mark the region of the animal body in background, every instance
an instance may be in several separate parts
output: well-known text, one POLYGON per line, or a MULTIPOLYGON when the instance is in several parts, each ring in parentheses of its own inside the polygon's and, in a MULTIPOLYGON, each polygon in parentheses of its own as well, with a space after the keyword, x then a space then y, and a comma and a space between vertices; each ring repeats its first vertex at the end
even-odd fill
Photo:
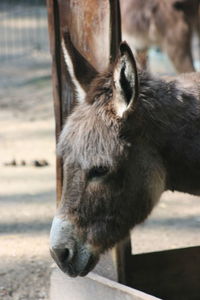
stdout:
POLYGON ((138 60, 144 68, 147 62, 146 60, 148 48, 153 45, 159 46, 163 51, 167 53, 173 64, 177 72, 190 72, 194 71, 194 64, 192 56, 192 41, 193 33, 196 31, 199 37, 200 42, 200 0, 120 0, 121 7, 123 39, 127 40, 136 51, 138 60))

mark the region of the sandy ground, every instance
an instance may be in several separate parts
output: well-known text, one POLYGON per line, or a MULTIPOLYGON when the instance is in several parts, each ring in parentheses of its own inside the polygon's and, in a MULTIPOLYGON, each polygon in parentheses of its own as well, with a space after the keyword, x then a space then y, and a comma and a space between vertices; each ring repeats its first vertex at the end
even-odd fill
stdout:
POLYGON ((52 261, 49 255, 48 244, 48 236, 55 205, 55 149, 53 104, 51 91, 50 70, 50 59, 23 63, 23 60, 9 66, 5 63, 3 71, 3 76, 0 81, 0 163, 0 210, 1 214, 0 223, 0 299, 33 300, 48 299, 49 279, 52 261), (48 162, 49 166, 39 168, 32 166, 32 161, 44 159, 48 162), (15 159, 18 165, 24 159, 27 165, 14 167, 3 165, 15 159))

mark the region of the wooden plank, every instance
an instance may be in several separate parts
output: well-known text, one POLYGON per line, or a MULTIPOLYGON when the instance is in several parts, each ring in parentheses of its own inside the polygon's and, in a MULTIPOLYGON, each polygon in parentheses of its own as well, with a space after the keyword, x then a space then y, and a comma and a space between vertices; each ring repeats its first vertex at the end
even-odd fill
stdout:
POLYGON ((128 277, 127 279, 128 274, 126 268, 126 262, 127 262, 131 261, 132 257, 132 253, 130 236, 127 237, 127 238, 118 244, 117 245, 113 250, 113 257, 116 257, 116 263, 118 275, 118 282, 126 285, 128 281, 128 277))
POLYGON ((125 263, 127 284, 130 286, 166 300, 200 300, 200 247, 195 247, 172 250, 137 255, 133 255, 127 260, 125 259, 125 263))
POLYGON ((121 35, 122 37, 121 28, 121 21, 120 6, 119 1, 115 1, 111 0, 109 1, 110 5, 110 63, 113 63, 117 55, 119 45, 121 41, 121 35))
MULTIPOLYGON (((61 96, 62 92, 61 77, 61 56, 60 41, 60 37, 59 22, 60 24, 59 15, 59 10, 57 1, 51 0, 47 0, 48 20, 49 36, 50 44, 50 48, 52 59, 52 86, 53 92, 54 108, 56 128, 56 142, 61 131, 63 123, 62 116, 62 105, 61 96)), ((63 173, 62 170, 62 160, 57 157, 56 160, 56 185, 57 203, 60 201, 62 192, 63 173)))
POLYGON ((107 67, 109 60, 109 45, 110 41, 109 30, 109 0, 83 0, 69 0, 67 1, 61 1, 59 6, 60 10, 60 14, 61 32, 69 31, 71 36, 72 41, 75 46, 81 53, 98 71, 102 71, 107 67))
POLYGON ((101 276, 98 275, 92 272, 83 278, 79 277, 75 279, 70 278, 57 269, 55 269, 52 274, 51 281, 50 300, 96 300, 100 300, 104 299, 109 300, 154 300, 159 299, 157 298, 131 288, 125 286, 101 276))

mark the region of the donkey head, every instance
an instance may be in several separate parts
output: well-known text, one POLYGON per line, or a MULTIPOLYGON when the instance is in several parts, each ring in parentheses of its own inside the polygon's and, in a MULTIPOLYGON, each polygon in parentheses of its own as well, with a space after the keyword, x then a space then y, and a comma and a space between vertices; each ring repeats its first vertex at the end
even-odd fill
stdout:
POLYGON ((136 64, 129 46, 124 42, 120 45, 119 53, 114 65, 110 67, 105 73, 99 74, 80 54, 74 47, 70 41, 69 36, 65 36, 63 43, 63 51, 68 70, 70 74, 75 91, 75 95, 78 102, 73 112, 68 118, 60 137, 58 145, 58 153, 63 157, 64 177, 62 198, 52 225, 51 234, 51 254, 61 269, 71 276, 84 276, 95 266, 101 253, 110 248, 127 236, 131 228, 145 219, 159 197, 163 189, 163 178, 158 171, 158 164, 157 153, 148 144, 145 140, 142 128, 142 121, 137 113, 138 108, 139 86, 136 64), (154 190, 152 183, 156 180, 158 189, 154 190))

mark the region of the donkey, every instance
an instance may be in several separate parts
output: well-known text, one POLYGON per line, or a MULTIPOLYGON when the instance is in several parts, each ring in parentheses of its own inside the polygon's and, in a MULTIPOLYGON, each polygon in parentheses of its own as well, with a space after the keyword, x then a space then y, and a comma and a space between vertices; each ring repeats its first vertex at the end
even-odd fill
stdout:
POLYGON ((136 51, 138 58, 144 68, 147 62, 146 60, 146 56, 148 48, 153 45, 159 46, 163 51, 167 53, 177 72, 190 72, 194 71, 194 68, 192 54, 192 40, 193 32, 196 31, 200 38, 200 14, 198 14, 198 9, 200 9, 200 0, 152 0, 148 1, 144 0, 125 0, 127 1, 120 0, 122 16, 122 27, 125 39, 129 41, 131 45, 136 51))
POLYGON ((60 136, 58 144, 58 153, 63 157, 64 177, 62 198, 53 221, 50 236, 50 251, 58 266, 66 273, 73 277, 86 275, 96 264, 100 255, 128 235, 130 229, 145 220, 159 200, 162 193, 166 190, 175 190, 200 195, 200 73, 185 74, 178 77, 163 79, 155 77, 137 68, 134 57, 127 43, 121 43, 116 61, 104 72, 100 74, 82 57, 70 40, 69 35, 65 35, 63 42, 64 57, 73 83, 77 104, 72 113, 68 118, 60 136))

